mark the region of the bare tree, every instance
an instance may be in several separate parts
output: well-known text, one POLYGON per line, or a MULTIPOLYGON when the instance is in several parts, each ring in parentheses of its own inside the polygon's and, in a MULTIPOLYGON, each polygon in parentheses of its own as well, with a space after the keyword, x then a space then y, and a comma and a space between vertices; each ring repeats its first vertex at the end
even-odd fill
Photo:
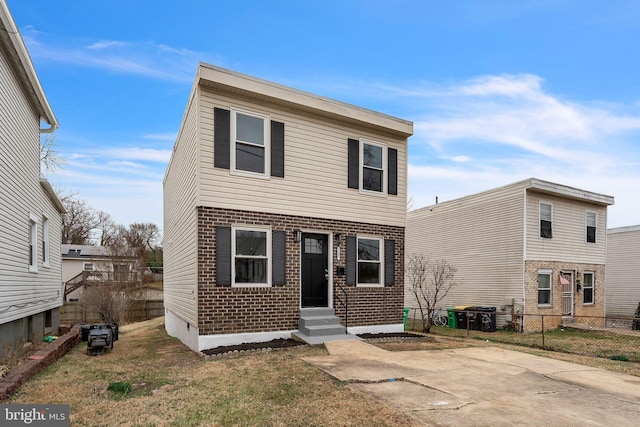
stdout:
POLYGON ((136 257, 143 266, 147 264, 147 259, 157 244, 160 238, 160 231, 157 225, 150 222, 145 222, 143 223, 132 223, 124 232, 125 239, 130 249, 134 251, 136 257))
POLYGON ((40 147, 40 154, 41 172, 54 172, 63 167, 66 161, 60 154, 57 149, 58 144, 56 143, 54 134, 48 134, 43 138, 41 138, 40 147))
POLYGON ((59 197, 66 211, 62 217, 62 242, 70 244, 89 244, 92 236, 92 231, 97 227, 97 219, 95 210, 89 206, 85 200, 75 198, 74 193, 59 197))
POLYGON ((411 291, 415 297, 421 315, 423 332, 428 333, 432 325, 434 312, 453 287, 457 284, 455 277, 457 270, 455 266, 443 259, 432 259, 420 254, 414 254, 409 256, 407 263, 406 272, 409 285, 411 291))
POLYGON ((88 312, 92 312, 98 314, 102 322, 114 325, 119 325, 124 321, 129 299, 125 290, 115 284, 111 285, 103 284, 98 284, 86 288, 83 292, 81 299, 81 303, 84 309, 88 312))
POLYGON ((110 247, 116 244, 120 234, 122 234, 121 230, 122 226, 118 225, 111 217, 108 213, 101 211, 95 211, 95 224, 94 231, 100 235, 94 239, 98 246, 110 247))

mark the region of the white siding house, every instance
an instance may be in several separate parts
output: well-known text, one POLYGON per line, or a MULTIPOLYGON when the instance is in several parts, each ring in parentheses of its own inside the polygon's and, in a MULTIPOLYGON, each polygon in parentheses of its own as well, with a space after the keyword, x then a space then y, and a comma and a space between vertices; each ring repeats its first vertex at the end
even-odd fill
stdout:
MULTIPOLYGON (((606 258, 606 242, 607 206, 613 204, 612 197, 532 178, 499 188, 423 208, 407 213, 406 256, 418 255, 445 260, 458 268, 456 278, 459 283, 442 303, 442 307, 463 305, 496 307, 510 313, 513 308, 528 314, 557 314, 559 319, 582 315, 602 316, 604 312, 604 269, 606 258), (571 283, 562 289, 560 274, 571 283), (583 291, 582 284, 591 281, 583 291), (548 287, 543 286, 548 278, 548 287)), ((405 305, 410 308, 418 306, 407 282, 405 293, 405 305)))
POLYGON ((606 273, 607 277, 606 300, 606 316, 634 316, 640 302, 640 225, 608 229, 608 242, 606 273))
POLYGON ((62 304, 61 269, 60 245, 61 241, 61 214, 64 209, 48 182, 40 177, 40 133, 56 130, 58 124, 42 89, 25 46, 6 4, 5 0, 0 0, 0 344, 1 358, 6 358, 21 352, 25 343, 41 341, 45 333, 57 333, 59 324, 59 308, 62 304), (49 126, 41 129, 41 122, 46 122, 49 126))
POLYGON ((290 337, 292 333, 306 334, 304 315, 326 313, 351 331, 402 330, 404 224, 406 219, 406 188, 407 140, 414 128, 410 122, 206 64, 200 63, 164 182, 164 282, 167 331, 198 351, 218 345, 290 337), (336 292, 349 301, 348 320, 343 306, 335 299, 336 292))
POLYGON ((64 295, 65 301, 79 300, 86 286, 91 284, 121 282, 136 283, 142 281, 142 273, 137 268, 137 260, 134 255, 115 254, 107 247, 91 245, 61 244, 62 268, 62 280, 64 288, 64 295))

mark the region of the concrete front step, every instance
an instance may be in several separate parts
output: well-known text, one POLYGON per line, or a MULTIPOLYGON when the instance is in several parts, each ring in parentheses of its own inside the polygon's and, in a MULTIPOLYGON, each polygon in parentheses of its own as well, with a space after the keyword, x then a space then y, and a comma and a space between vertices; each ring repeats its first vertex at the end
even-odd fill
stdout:
POLYGON ((310 308, 300 308, 300 318, 314 317, 331 316, 335 316, 335 311, 333 308, 323 307, 314 307, 310 308))
POLYGON ((302 308, 300 311, 299 325, 298 331, 292 334, 293 338, 303 341, 309 344, 321 344, 327 341, 340 339, 353 339, 357 337, 346 333, 346 328, 340 324, 340 319, 336 316, 334 308, 322 308, 302 308))
POLYGON ((318 326, 327 325, 331 326, 334 325, 340 325, 340 319, 334 315, 329 316, 325 316, 303 317, 299 318, 299 326, 302 327, 318 326))
POLYGON ((327 336, 334 335, 345 334, 346 328, 338 323, 339 324, 326 325, 304 326, 299 326, 299 332, 305 335, 310 336, 327 336))
POLYGON ((357 340, 361 340, 361 338, 357 336, 345 333, 337 335, 315 336, 309 336, 302 334, 299 332, 292 332, 292 338, 306 343, 312 345, 318 345, 326 343, 324 342, 343 340, 353 339, 357 340))

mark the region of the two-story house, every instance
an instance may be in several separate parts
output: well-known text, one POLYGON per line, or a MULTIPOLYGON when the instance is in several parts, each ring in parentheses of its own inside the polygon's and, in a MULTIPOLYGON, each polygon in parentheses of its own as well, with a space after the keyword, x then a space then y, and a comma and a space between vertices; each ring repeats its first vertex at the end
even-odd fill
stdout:
POLYGON ((59 323, 59 308, 62 304, 60 248, 61 240, 61 213, 65 210, 49 183, 40 176, 40 133, 55 131, 58 126, 57 120, 45 96, 26 48, 5 1, 0 0, 0 361, 22 352, 23 347, 30 342, 41 342, 45 333, 57 334, 59 323), (48 123, 41 129, 42 122, 48 123))
MULTIPOLYGON (((410 256, 415 254, 445 260, 457 268, 456 278, 458 283, 443 302, 443 307, 460 305, 496 307, 510 313, 513 308, 518 313, 555 315, 544 321, 546 327, 552 327, 575 316, 604 316, 605 270, 607 243, 607 207, 615 202, 612 197, 532 178, 499 188, 415 210, 407 214, 406 254, 410 256)), ((408 307, 417 307, 415 299, 407 283, 405 302, 408 307)), ((535 320, 530 325, 540 324, 535 320)))
POLYGON ((199 66, 164 182, 164 293, 167 331, 197 351, 224 345, 266 341, 294 336, 312 343, 324 342, 324 335, 344 334, 345 325, 351 333, 402 330, 404 239, 405 232, 407 141, 414 128, 410 122, 203 63, 199 66))
POLYGON ((634 316, 640 305, 640 252, 640 225, 612 228, 608 230, 606 276, 607 274, 606 303, 606 316, 634 316))

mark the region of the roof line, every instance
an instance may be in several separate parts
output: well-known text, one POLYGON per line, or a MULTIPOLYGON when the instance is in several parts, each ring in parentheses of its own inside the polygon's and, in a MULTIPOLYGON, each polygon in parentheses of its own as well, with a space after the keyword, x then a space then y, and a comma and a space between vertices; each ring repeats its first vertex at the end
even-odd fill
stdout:
POLYGON ((32 62, 31 58, 5 0, 0 0, 0 21, 3 25, 11 43, 17 54, 20 63, 28 79, 28 83, 33 90, 33 93, 44 114, 41 118, 49 124, 51 128, 42 130, 48 134, 60 126, 57 119, 47 99, 32 62))

